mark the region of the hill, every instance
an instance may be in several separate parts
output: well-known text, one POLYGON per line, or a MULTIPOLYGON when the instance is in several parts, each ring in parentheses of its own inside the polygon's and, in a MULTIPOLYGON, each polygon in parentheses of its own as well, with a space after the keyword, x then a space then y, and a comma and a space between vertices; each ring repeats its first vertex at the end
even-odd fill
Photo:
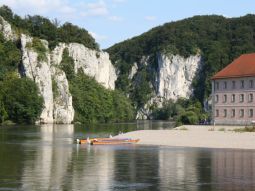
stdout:
MULTIPOLYGON (((159 96, 168 99, 168 98, 162 94, 159 86, 163 83, 159 82, 161 74, 167 69, 163 70, 159 67, 165 66, 164 57, 168 58, 170 69, 172 64, 179 65, 178 71, 186 69, 181 68, 186 59, 190 60, 193 56, 197 56, 201 59, 196 61, 198 66, 192 81, 191 86, 187 89, 193 89, 191 95, 172 92, 176 96, 169 96, 175 100, 181 97, 188 98, 193 101, 198 100, 202 104, 207 100, 211 92, 211 86, 210 79, 215 73, 223 68, 230 63, 241 54, 255 52, 255 15, 250 14, 245 16, 237 18, 226 18, 222 16, 213 15, 205 16, 197 16, 174 22, 167 23, 161 26, 156 27, 141 35, 114 45, 106 50, 109 54, 113 64, 119 73, 116 83, 116 87, 128 94, 138 108, 144 108, 155 96, 159 96), (132 73, 132 78, 129 77, 132 73)), ((171 75, 168 74, 169 79, 177 73, 171 75)), ((184 66, 188 66, 194 62, 190 62, 184 66)), ((180 83, 179 77, 175 82, 180 83)), ((171 86, 164 86, 165 89, 171 86)), ((187 78, 184 83, 188 82, 187 78)))

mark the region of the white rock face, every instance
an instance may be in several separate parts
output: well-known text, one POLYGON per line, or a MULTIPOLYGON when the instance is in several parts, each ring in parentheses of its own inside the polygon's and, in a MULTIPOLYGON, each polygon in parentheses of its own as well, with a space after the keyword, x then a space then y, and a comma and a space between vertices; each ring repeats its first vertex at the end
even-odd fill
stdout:
POLYGON ((86 74, 90 76, 95 78, 96 81, 100 83, 105 87, 111 89, 115 89, 115 82, 117 78, 115 69, 110 60, 109 57, 108 53, 101 51, 97 51, 86 48, 84 45, 76 43, 71 43, 68 45, 69 55, 74 59, 75 67, 75 71, 76 73, 80 67, 84 72, 86 74))
POLYGON ((47 58, 47 61, 39 61, 37 52, 31 48, 27 48, 27 43, 32 43, 32 37, 27 36, 23 34, 21 36, 22 57, 22 61, 24 68, 24 72, 26 76, 34 80, 38 86, 41 94, 44 100, 44 108, 40 117, 40 122, 45 123, 72 123, 74 115, 74 110, 72 104, 72 97, 69 91, 68 83, 64 72, 55 67, 51 62, 51 56, 49 52, 48 47, 47 41, 42 41, 48 51, 46 54, 47 58), (57 94, 53 100, 53 88, 52 83, 54 79, 57 87, 56 88, 57 94))
POLYGON ((65 73, 57 67, 61 62, 64 49, 67 48, 70 56, 74 59, 74 67, 76 74, 80 67, 84 72, 86 74, 94 78, 106 88, 113 89, 115 88, 115 81, 117 78, 114 68, 109 59, 109 55, 107 53, 91 50, 80 44, 74 43, 69 44, 61 43, 50 53, 48 48, 47 41, 42 41, 45 45, 48 51, 47 56, 47 62, 39 62, 37 58, 37 53, 33 50, 26 47, 26 43, 32 42, 32 38, 24 35, 21 35, 23 58, 23 63, 25 71, 25 75, 35 80, 45 101, 45 107, 41 116, 41 121, 44 123, 72 123, 74 116, 74 110, 72 104, 72 96, 69 91, 69 85, 65 73), (54 81, 56 87, 54 98, 53 97, 53 89, 52 82, 54 81))
POLYGON ((57 68, 53 67, 51 68, 52 72, 52 78, 55 82, 57 87, 56 88, 56 94, 54 97, 54 105, 53 114, 54 122, 57 123, 61 123, 68 124, 72 122, 74 117, 74 109, 72 103, 72 96, 69 91, 69 86, 65 73, 57 68))
POLYGON ((27 44, 32 42, 32 38, 23 34, 22 33, 21 38, 22 61, 24 68, 24 72, 26 76, 34 80, 37 85, 38 85, 40 92, 43 97, 44 101, 44 108, 41 115, 40 120, 43 123, 53 123, 53 102, 52 83, 51 77, 50 62, 50 57, 48 53, 47 56, 47 61, 38 61, 38 55, 33 49, 29 48, 27 48, 27 44))
POLYGON ((5 39, 8 40, 13 40, 13 41, 17 39, 17 36, 13 31, 10 24, 6 21, 0 16, 0 32, 2 32, 5 39))
POLYGON ((54 122, 57 123, 62 123, 67 124, 72 122, 74 117, 74 109, 72 103, 72 96, 69 90, 69 85, 65 73, 56 66, 59 65, 62 60, 63 51, 66 45, 62 43, 54 49, 51 54, 51 74, 53 82, 54 83, 53 86, 57 86, 52 88, 54 92, 54 88, 56 89, 55 92, 56 90, 54 97, 54 108, 53 112, 54 122))
POLYGON ((191 95, 193 91, 192 86, 192 81, 196 74, 199 68, 201 61, 201 56, 199 55, 191 56, 187 58, 177 55, 172 55, 168 56, 163 54, 159 54, 158 59, 158 65, 157 78, 155 84, 157 88, 156 91, 157 96, 163 97, 169 101, 169 99, 176 100, 181 97, 187 98, 191 95))
POLYGON ((162 104, 165 100, 169 100, 171 99, 175 101, 180 97, 185 98, 189 98, 193 91, 192 86, 192 81, 199 69, 201 61, 201 56, 199 55, 192 56, 185 58, 179 55, 170 55, 158 54, 158 69, 156 72, 156 80, 154 83, 154 87, 156 87, 155 96, 150 99, 145 105, 145 106, 138 111, 136 118, 139 119, 150 119, 152 111, 149 108, 153 105, 161 109, 162 104))
POLYGON ((132 79, 137 72, 138 68, 137 63, 134 63, 133 67, 132 65, 131 71, 128 78, 131 79, 132 79))

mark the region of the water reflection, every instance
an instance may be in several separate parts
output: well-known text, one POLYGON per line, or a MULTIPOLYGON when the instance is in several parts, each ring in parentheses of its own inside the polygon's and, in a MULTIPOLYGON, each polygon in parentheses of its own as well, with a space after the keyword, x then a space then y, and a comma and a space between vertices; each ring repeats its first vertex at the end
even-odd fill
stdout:
POLYGON ((166 149, 161 149, 159 152, 159 167, 158 171, 159 171, 160 186, 160 190, 166 190, 170 187, 175 188, 186 190, 197 190, 198 186, 196 183, 198 179, 197 174, 198 168, 197 170, 198 163, 197 165, 197 160, 199 156, 199 154, 197 150, 193 150, 193 151, 177 149, 175 152, 171 152, 166 149))
POLYGON ((221 151, 215 152, 212 153, 212 172, 213 182, 217 182, 217 187, 219 190, 223 190, 223 189, 227 191, 230 190, 254 190, 255 188, 255 152, 245 151, 233 151, 229 150, 231 151, 224 151, 226 152, 221 151))
POLYGON ((91 146, 87 146, 81 145, 79 153, 76 158, 75 163, 73 163, 72 171, 70 172, 72 175, 70 182, 69 189, 74 190, 109 190, 113 184, 114 166, 114 153, 112 150, 105 148, 100 149, 100 147, 92 148, 91 146))
MULTIPOLYGON (((0 129, 0 190, 85 190, 92 191, 97 190, 101 191, 120 190, 144 190, 149 191, 160 190, 160 191, 171 190, 255 190, 255 151, 220 149, 210 149, 166 147, 131 145, 127 146, 99 146, 77 145, 72 141, 78 136, 97 135, 97 136, 111 133, 111 126, 107 129, 96 130, 96 128, 78 128, 71 125, 45 125, 40 127, 12 129, 0 129)), ((118 132, 122 126, 114 129, 118 132)))
MULTIPOLYGON (((67 171, 68 164, 71 160, 72 156, 72 147, 68 146, 64 147, 58 145, 69 145, 73 143, 73 138, 74 129, 73 125, 59 126, 55 126, 51 125, 44 125, 40 127, 40 131, 39 133, 41 141, 33 148, 34 153, 32 156, 36 158, 31 157, 31 153, 27 152, 26 158, 23 171, 22 180, 22 190, 32 190, 36 188, 40 188, 44 190, 57 189, 62 189, 61 186, 64 181, 65 176, 67 171)), ((33 144, 28 140, 29 144, 33 144)))

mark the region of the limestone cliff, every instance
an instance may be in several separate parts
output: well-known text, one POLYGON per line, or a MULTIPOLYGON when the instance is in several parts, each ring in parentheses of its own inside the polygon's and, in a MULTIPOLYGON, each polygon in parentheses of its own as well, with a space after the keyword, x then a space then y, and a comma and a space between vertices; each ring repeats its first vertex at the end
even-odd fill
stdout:
POLYGON ((200 67, 201 59, 201 55, 193 55, 186 58, 179 55, 174 55, 170 54, 168 55, 159 53, 157 57, 157 62, 158 64, 156 72, 156 78, 153 85, 155 88, 154 96, 149 100, 145 106, 138 111, 137 115, 137 119, 146 119, 150 118, 151 112, 150 107, 153 105, 157 107, 162 107, 163 100, 168 100, 170 99, 175 101, 179 98, 189 98, 193 91, 192 82, 196 75, 200 67))
POLYGON ((80 67, 84 72, 84 73, 90 76, 107 88, 111 89, 115 89, 115 81, 117 77, 114 68, 109 59, 109 55, 102 51, 97 51, 86 48, 84 45, 73 43, 68 44, 60 43, 52 52, 48 47, 48 41, 40 39, 41 44, 45 47, 46 51, 44 54, 44 59, 40 59, 39 56, 41 56, 33 46, 33 37, 23 34, 19 37, 12 29, 11 25, 0 16, 0 32, 2 32, 5 40, 20 41, 22 56, 21 61, 22 67, 21 76, 26 76, 34 80, 37 85, 44 100, 44 107, 40 118, 40 122, 45 123, 72 123, 74 116, 74 110, 72 102, 72 96, 69 90, 69 86, 65 72, 58 67, 62 60, 63 50, 67 48, 70 56, 73 58, 75 65, 75 71, 76 73, 80 67))
POLYGON ((1 31, 3 35, 6 40, 17 40, 17 35, 15 33, 12 29, 11 25, 0 16, 0 31, 1 31))
POLYGON ((192 81, 198 71, 201 60, 201 56, 199 55, 190 56, 186 58, 179 55, 172 55, 158 54, 158 69, 155 83, 157 96, 162 97, 168 100, 171 99, 176 101, 179 97, 188 98, 192 93, 192 81))

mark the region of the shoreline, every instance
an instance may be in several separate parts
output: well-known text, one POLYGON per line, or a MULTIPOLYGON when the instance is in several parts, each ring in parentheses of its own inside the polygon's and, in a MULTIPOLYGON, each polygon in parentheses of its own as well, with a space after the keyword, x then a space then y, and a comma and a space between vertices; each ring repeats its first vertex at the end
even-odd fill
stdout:
POLYGON ((141 139, 137 144, 144 145, 169 146, 174 147, 181 147, 204 148, 210 148, 233 149, 255 149, 255 132, 234 132, 233 129, 242 128, 245 126, 216 126, 190 125, 185 125, 169 130, 142 130, 134 131, 123 134, 115 136, 121 138, 126 137, 134 139, 141 139))

